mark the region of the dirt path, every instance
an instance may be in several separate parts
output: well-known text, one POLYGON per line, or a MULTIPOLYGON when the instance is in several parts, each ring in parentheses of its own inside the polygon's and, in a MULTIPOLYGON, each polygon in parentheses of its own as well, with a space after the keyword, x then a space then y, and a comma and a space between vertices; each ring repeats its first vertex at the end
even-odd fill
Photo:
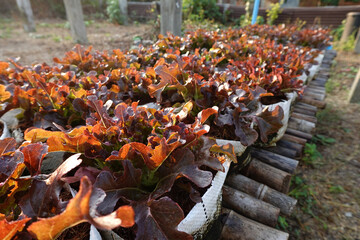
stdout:
POLYGON ((347 99, 350 87, 360 66, 360 56, 350 56, 346 54, 339 54, 335 60, 330 78, 326 86, 327 94, 327 105, 326 109, 318 113, 318 121, 316 133, 317 139, 316 144, 318 152, 311 147, 307 147, 307 164, 302 161, 303 165, 299 170, 297 175, 293 180, 291 195, 299 199, 299 204, 289 223, 289 227, 285 222, 283 227, 291 233, 291 239, 360 239, 360 119, 360 104, 348 104, 347 99))
MULTIPOLYGON (((27 65, 42 62, 52 63, 53 57, 63 58, 65 52, 71 50, 74 45, 71 38, 69 26, 67 22, 63 20, 55 20, 53 19, 37 21, 37 32, 33 33, 25 33, 20 22, 14 22, 10 19, 0 18, 0 61, 5 61, 9 58, 13 58, 20 57, 20 64, 27 65)), ((88 37, 90 44, 97 50, 127 49, 132 45, 134 36, 139 36, 145 38, 149 38, 153 33, 153 27, 149 25, 141 24, 127 26, 115 25, 103 20, 86 21, 88 37)))

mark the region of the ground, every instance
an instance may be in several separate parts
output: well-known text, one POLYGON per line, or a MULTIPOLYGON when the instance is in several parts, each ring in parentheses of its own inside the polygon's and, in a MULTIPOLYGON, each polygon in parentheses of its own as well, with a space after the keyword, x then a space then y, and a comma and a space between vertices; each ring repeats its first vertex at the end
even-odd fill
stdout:
MULTIPOLYGON (((25 33, 20 22, 15 22, 10 19, 0 17, 0 61, 5 61, 9 58, 13 58, 20 57, 20 63, 24 65, 30 65, 34 63, 52 63, 53 57, 63 58, 65 52, 71 50, 75 44, 72 41, 69 26, 65 20, 53 19, 40 20, 36 22, 36 33, 25 33)), ((154 35, 154 26, 143 24, 133 24, 129 26, 116 25, 103 20, 92 20, 86 21, 89 44, 97 50, 128 49, 133 42, 133 37, 138 36, 147 39, 154 35)))
MULTIPOLYGON (((318 114, 317 139, 315 143, 320 154, 314 149, 314 145, 309 145, 307 150, 308 159, 302 163, 293 179, 291 195, 297 198, 299 202, 293 215, 289 218, 280 218, 279 228, 290 233, 290 239, 360 239, 360 104, 348 104, 347 99, 349 90, 360 64, 360 57, 343 53, 336 58, 327 88, 327 108, 318 114)), ((51 63, 53 57, 63 57, 65 52, 71 49, 74 45, 71 40, 70 31, 67 27, 66 21, 60 20, 47 20, 37 21, 37 33, 24 33, 20 23, 0 18, 0 62, 12 58, 21 57, 20 64, 27 65, 42 62, 51 63)), ((152 37, 154 33, 154 26, 142 24, 133 24, 129 26, 114 25, 103 20, 101 21, 87 21, 88 37, 91 45, 98 50, 110 50, 116 48, 125 49, 130 47, 135 36, 140 36, 146 39, 152 37)))
POLYGON ((291 195, 300 201, 291 219, 282 223, 282 228, 288 231, 292 239, 360 239, 360 112, 360 104, 349 104, 347 100, 350 88, 360 65, 360 57, 346 53, 339 53, 334 62, 331 72, 331 76, 326 86, 327 94, 326 101, 328 106, 317 114, 318 122, 316 131, 317 141, 314 141, 319 152, 308 146, 307 165, 303 160, 293 180, 291 195))

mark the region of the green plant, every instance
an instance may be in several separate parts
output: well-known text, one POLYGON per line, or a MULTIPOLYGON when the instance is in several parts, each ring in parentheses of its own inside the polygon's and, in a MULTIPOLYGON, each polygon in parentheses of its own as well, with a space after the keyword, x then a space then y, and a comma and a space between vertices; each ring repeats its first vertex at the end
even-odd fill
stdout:
POLYGON ((345 42, 338 41, 334 42, 334 44, 333 45, 336 50, 343 51, 353 51, 355 46, 356 34, 356 32, 353 32, 348 38, 345 42))
POLYGON ((341 37, 346 23, 346 19, 345 19, 341 22, 343 23, 333 30, 332 29, 331 35, 332 35, 334 40, 334 44, 333 45, 336 50, 345 51, 351 51, 354 49, 356 37, 356 31, 353 32, 348 38, 345 42, 341 42, 341 37))
POLYGON ((298 203, 304 213, 314 216, 313 209, 314 205, 317 203, 315 199, 315 193, 312 186, 306 184, 305 180, 298 176, 294 176, 291 181, 291 189, 293 189, 289 192, 289 196, 293 197, 298 200, 298 203))
POLYGON ((329 79, 330 80, 326 82, 325 87, 326 92, 329 93, 333 92, 335 89, 340 87, 341 86, 341 82, 340 82, 336 80, 336 75, 333 79, 333 77, 329 79))
POLYGON ((7 38, 11 38, 12 34, 12 28, 8 27, 7 27, 1 32, 0 33, 0 38, 7 39, 7 38))
POLYGON ((118 0, 107 0, 107 5, 106 12, 108 16, 110 21, 114 23, 123 24, 124 22, 124 17, 121 13, 118 0))
POLYGON ((93 20, 88 20, 84 21, 84 22, 86 26, 87 27, 88 27, 95 23, 95 21, 93 20))
POLYGON ((216 4, 216 0, 184 0, 183 3, 183 15, 185 19, 198 20, 210 19, 218 21, 223 22, 223 16, 219 10, 219 8, 216 4))
POLYGON ((328 145, 336 143, 336 140, 333 138, 318 134, 316 134, 313 138, 314 141, 317 142, 321 143, 323 145, 328 145))
POLYGON ((341 118, 338 112, 334 110, 330 105, 323 110, 318 112, 316 115, 319 122, 330 123, 335 123, 341 121, 341 118))
POLYGON ((278 221, 278 227, 284 230, 286 230, 288 228, 289 224, 287 222, 285 217, 281 216, 279 216, 278 221))
POLYGON ((344 188, 343 187, 339 185, 334 185, 336 186, 332 186, 329 188, 329 192, 332 193, 338 194, 341 193, 345 192, 344 188))
POLYGON ((282 11, 281 6, 284 2, 284 0, 279 1, 281 2, 275 3, 271 3, 270 7, 271 8, 266 10, 267 14, 267 24, 272 25, 273 25, 276 19, 277 19, 279 15, 282 11))
POLYGON ((322 156, 321 154, 317 149, 317 148, 316 144, 312 143, 307 143, 305 144, 304 155, 302 159, 303 160, 305 164, 312 165, 319 159, 323 157, 322 156))
POLYGON ((341 26, 340 24, 337 28, 336 28, 331 31, 331 33, 334 39, 334 41, 339 41, 344 30, 345 25, 346 21, 346 19, 342 20, 341 26))
POLYGON ((250 1, 247 1, 245 7, 245 11, 246 13, 240 17, 240 26, 242 26, 242 27, 250 24, 251 23, 250 6, 250 1))
POLYGON ((61 37, 59 36, 53 36, 52 39, 54 41, 57 43, 61 42, 61 37))

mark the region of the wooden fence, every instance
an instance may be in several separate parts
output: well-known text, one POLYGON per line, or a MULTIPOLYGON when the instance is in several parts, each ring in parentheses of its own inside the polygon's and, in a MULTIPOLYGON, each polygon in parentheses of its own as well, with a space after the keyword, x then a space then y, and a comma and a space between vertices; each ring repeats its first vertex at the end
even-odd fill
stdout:
MULTIPOLYGON (((307 22, 307 24, 312 24, 317 20, 321 25, 335 27, 339 26, 346 17, 346 14, 350 12, 360 12, 360 8, 359 4, 354 6, 330 7, 308 7, 288 8, 284 8, 283 11, 275 23, 292 23, 299 19, 307 22)), ((144 21, 152 19, 155 19, 160 12, 159 2, 134 2, 128 1, 128 12, 131 19, 139 21, 144 21)), ((219 4, 220 11, 224 12, 225 8, 229 14, 229 19, 236 19, 245 13, 244 7, 226 4, 219 4)), ((16 4, 10 4, 10 1, 6 0, 0 0, 0 15, 6 15, 6 13, 17 11, 16 4)), ((47 18, 52 17, 38 11, 34 7, 34 17, 38 19, 43 17, 47 18)), ((85 15, 89 12, 97 12, 102 10, 88 9, 83 5, 85 15)), ((259 15, 265 18, 266 16, 266 9, 259 9, 259 15)), ((30 0, 35 6, 39 6, 43 0, 30 0)), ((65 12, 63 14, 65 17, 65 12)))
MULTIPOLYGON (((298 19, 305 21, 309 24, 318 23, 324 26, 336 27, 341 25, 342 20, 346 19, 346 14, 350 12, 360 12, 360 6, 345 6, 343 7, 308 7, 288 8, 284 8, 282 12, 279 16, 275 23, 294 23, 298 19)), ((156 3, 144 3, 128 2, 129 13, 131 17, 136 19, 137 17, 149 19, 157 15, 156 11, 149 14, 149 9, 153 8, 156 9, 156 3)), ((236 19, 245 13, 244 7, 232 5, 219 4, 220 11, 224 12, 224 8, 229 15, 229 19, 236 19)), ((266 9, 259 9, 259 15, 266 18, 266 9)))

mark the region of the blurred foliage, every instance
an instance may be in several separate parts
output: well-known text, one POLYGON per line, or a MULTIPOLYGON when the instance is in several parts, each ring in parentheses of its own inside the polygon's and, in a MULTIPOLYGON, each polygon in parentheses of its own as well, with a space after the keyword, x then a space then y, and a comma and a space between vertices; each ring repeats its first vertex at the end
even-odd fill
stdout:
POLYGON ((344 19, 341 25, 334 29, 331 33, 333 37, 334 41, 333 45, 334 49, 341 51, 353 51, 355 47, 356 36, 357 32, 355 31, 351 34, 345 42, 341 42, 341 37, 345 27, 346 21, 346 19, 344 19))
POLYGON ((270 8, 266 10, 267 20, 267 24, 272 25, 273 25, 275 21, 278 17, 279 15, 282 11, 281 6, 284 2, 284 0, 279 1, 281 2, 276 3, 272 3, 270 4, 270 8))
POLYGON ((321 0, 321 5, 326 6, 338 6, 339 2, 339 0, 321 0))
POLYGON ((225 21, 223 15, 220 11, 218 6, 216 5, 217 1, 215 0, 183 0, 183 13, 184 19, 189 19, 193 21, 201 21, 205 19, 213 20, 221 22, 225 21))
POLYGON ((121 13, 118 0, 107 0, 107 3, 106 12, 108 16, 110 21, 114 23, 123 24, 124 22, 124 17, 121 13))

